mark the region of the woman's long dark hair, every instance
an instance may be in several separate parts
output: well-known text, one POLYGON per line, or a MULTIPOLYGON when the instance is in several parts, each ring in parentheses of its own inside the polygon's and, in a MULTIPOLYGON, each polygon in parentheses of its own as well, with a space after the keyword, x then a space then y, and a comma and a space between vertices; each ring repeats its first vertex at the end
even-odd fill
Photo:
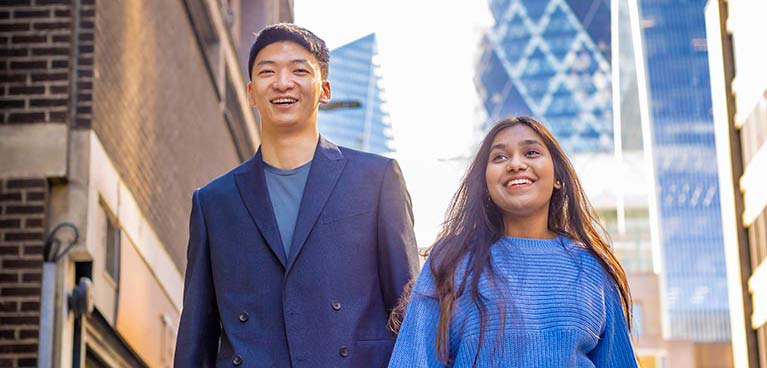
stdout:
MULTIPOLYGON (((488 132, 449 206, 444 223, 435 243, 425 254, 430 254, 429 265, 435 281, 435 289, 440 311, 436 337, 436 349, 440 362, 447 364, 449 360, 449 325, 455 301, 467 291, 479 312, 480 322, 479 346, 475 359, 475 364, 482 344, 487 313, 487 309, 478 287, 481 275, 487 271, 492 280, 494 271, 490 262, 491 246, 504 235, 504 225, 501 210, 490 200, 485 175, 491 146, 497 134, 503 130, 518 124, 528 126, 541 137, 552 156, 555 179, 561 182, 563 188, 553 191, 549 206, 548 230, 567 237, 591 251, 613 280, 619 291, 627 324, 631 326, 631 300, 625 272, 612 252, 611 247, 592 207, 587 199, 570 161, 551 133, 538 121, 529 117, 514 117, 499 121, 488 132), (466 270, 457 286, 455 280, 456 269, 466 260, 466 270)), ((412 286, 412 280, 390 318, 390 328, 396 333, 401 325, 410 297, 412 286)))

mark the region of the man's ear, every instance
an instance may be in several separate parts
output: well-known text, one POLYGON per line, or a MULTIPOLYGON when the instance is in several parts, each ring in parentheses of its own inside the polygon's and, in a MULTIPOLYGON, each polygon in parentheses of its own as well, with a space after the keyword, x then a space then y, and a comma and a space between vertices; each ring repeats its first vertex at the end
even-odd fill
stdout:
POLYGON ((248 100, 250 107, 256 107, 255 100, 254 96, 253 95, 254 91, 253 90, 252 82, 248 82, 247 86, 248 100))
POLYGON ((331 89, 330 82, 326 80, 324 80, 321 87, 322 89, 322 93, 319 100, 320 103, 325 104, 329 103, 331 99, 331 89))

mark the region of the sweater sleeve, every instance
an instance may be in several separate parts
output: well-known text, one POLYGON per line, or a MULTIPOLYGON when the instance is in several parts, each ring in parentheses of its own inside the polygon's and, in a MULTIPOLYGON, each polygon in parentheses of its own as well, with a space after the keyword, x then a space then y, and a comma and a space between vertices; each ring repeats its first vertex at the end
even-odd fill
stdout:
POLYGON ((437 360, 436 345, 436 333, 439 317, 439 304, 436 298, 431 297, 434 293, 433 278, 429 269, 427 260, 426 264, 420 274, 413 288, 403 322, 398 335, 388 368, 446 367, 437 360))
POLYGON ((615 368, 638 368, 638 364, 624 314, 619 294, 615 286, 609 281, 609 286, 605 287, 605 323, 598 344, 588 355, 596 368, 606 367, 615 368))

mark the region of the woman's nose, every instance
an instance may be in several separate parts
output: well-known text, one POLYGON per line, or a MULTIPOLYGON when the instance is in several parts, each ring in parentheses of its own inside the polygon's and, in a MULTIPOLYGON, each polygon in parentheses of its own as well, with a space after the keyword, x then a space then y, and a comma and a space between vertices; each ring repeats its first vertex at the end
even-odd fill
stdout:
POLYGON ((523 170, 527 169, 528 165, 521 159, 517 156, 516 155, 509 159, 506 169, 508 173, 509 172, 523 170))

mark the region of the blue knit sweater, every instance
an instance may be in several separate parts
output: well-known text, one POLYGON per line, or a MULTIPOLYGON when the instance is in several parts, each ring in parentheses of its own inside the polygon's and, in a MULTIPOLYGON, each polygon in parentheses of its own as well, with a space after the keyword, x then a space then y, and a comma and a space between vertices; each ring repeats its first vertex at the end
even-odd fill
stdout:
MULTIPOLYGON (((482 345, 475 367, 638 367, 617 289, 600 264, 589 251, 575 244, 565 237, 548 240, 514 238, 504 237, 491 246, 491 259, 497 274, 494 287, 486 274, 480 280, 480 293, 487 298, 487 316, 482 345), (505 315, 505 325, 501 323, 501 315, 505 315)), ((417 280, 398 336, 389 367, 444 367, 438 362, 435 343, 439 312, 433 277, 427 261, 417 280)), ((471 367, 477 354, 480 327, 478 310, 465 292, 456 302, 449 332, 450 365, 456 367, 471 367)), ((466 262, 456 271, 456 279, 460 280, 466 268, 466 262)))

